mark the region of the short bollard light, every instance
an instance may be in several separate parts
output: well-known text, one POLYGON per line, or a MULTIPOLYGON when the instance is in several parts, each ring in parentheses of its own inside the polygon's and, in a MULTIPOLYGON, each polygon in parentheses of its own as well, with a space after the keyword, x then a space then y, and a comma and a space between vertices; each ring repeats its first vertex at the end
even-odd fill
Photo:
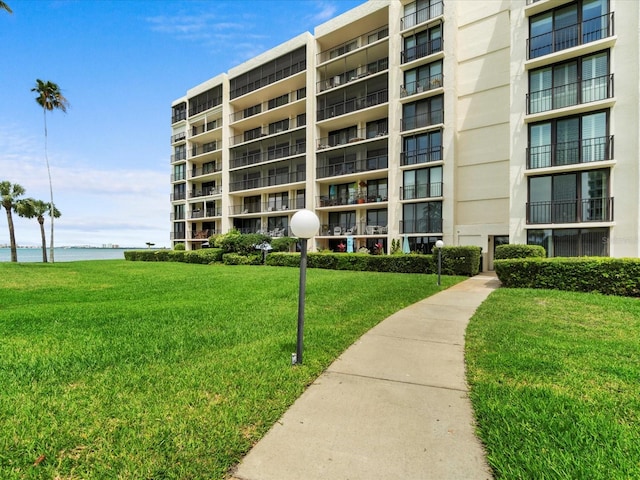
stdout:
POLYGON ((296 352, 292 357, 292 364, 302 364, 303 360, 303 344, 304 322, 305 293, 306 283, 307 247, 308 239, 316 235, 319 229, 320 225, 319 219, 315 213, 307 209, 303 209, 295 213, 291 218, 290 227, 294 236, 299 238, 301 246, 299 294, 298 305, 297 342, 296 352))
POLYGON ((438 250, 438 274, 437 285, 440 286, 441 284, 441 276, 442 254, 442 249, 445 243, 441 240, 437 240, 435 244, 435 245, 438 250))

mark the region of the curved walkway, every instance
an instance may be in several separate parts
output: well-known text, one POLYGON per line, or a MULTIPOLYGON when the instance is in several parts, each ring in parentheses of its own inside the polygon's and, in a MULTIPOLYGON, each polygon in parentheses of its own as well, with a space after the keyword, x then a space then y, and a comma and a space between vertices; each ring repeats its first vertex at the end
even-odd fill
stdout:
POLYGON ((234 473, 233 480, 348 480, 401 479, 406 480, 491 479, 482 446, 474 432, 472 409, 465 380, 464 337, 466 327, 475 310, 500 283, 490 272, 473 277, 395 313, 365 334, 330 366, 305 392, 243 460, 234 473))

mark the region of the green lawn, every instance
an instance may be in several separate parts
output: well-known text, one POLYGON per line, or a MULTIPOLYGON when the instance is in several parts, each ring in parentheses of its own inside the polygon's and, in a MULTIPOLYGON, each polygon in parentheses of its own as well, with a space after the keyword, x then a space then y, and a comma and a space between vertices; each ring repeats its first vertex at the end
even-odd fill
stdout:
POLYGON ((471 396, 479 425, 479 433, 487 448, 489 462, 498 479, 640 479, 640 303, 638 299, 555 291, 516 289, 500 289, 492 294, 479 308, 467 328, 466 354, 471 396))
MULTIPOLYGON (((291 353, 295 352, 298 284, 298 270, 289 268, 130 262, 116 260, 49 264, 0 264, 0 479, 221 479, 314 379, 353 341, 391 313, 438 291, 435 276, 319 270, 308 270, 304 365, 291 367, 291 353)), ((442 289, 462 279, 444 277, 442 289)))

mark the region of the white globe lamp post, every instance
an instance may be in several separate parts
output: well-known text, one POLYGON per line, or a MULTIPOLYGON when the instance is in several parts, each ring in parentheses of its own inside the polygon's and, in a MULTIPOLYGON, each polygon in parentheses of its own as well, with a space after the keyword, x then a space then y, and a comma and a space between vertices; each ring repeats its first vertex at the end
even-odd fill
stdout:
POLYGON ((438 274, 437 285, 440 286, 441 284, 441 276, 442 254, 442 249, 445 243, 441 240, 437 240, 435 244, 435 245, 438 250, 438 274))
POLYGON ((307 245, 308 239, 316 235, 319 229, 320 225, 319 219, 315 213, 306 209, 297 212, 292 216, 290 224, 291 231, 295 237, 300 239, 301 248, 300 269, 299 295, 298 306, 297 343, 295 358, 291 359, 293 364, 302 364, 303 358, 304 309, 305 305, 306 272, 307 258, 307 245))

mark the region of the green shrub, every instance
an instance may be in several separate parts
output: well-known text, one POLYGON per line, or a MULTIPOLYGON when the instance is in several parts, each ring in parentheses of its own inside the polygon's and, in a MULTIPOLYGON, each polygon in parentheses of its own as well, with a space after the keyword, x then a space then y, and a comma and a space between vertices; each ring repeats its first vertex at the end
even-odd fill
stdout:
POLYGON ((277 238, 273 238, 270 243, 273 250, 273 252, 289 252, 293 246, 297 243, 297 239, 290 237, 279 237, 277 238))
POLYGON ((495 250, 495 259, 506 259, 525 258, 546 257, 546 251, 543 246, 535 245, 509 244, 497 246, 495 250))
POLYGON ((184 251, 185 249, 185 244, 183 243, 178 243, 174 245, 173 250, 178 251, 184 251))
POLYGON ((231 233, 222 236, 217 239, 217 246, 223 249, 225 253, 235 253, 243 255, 253 255, 256 251, 255 246, 264 242, 268 242, 272 239, 269 236, 261 234, 232 234, 231 233))
POLYGON ((261 254, 242 255, 237 253, 226 253, 222 255, 222 260, 225 265, 262 265, 262 258, 261 254))
POLYGON ((495 271, 503 286, 515 288, 540 288, 584 292, 595 292, 610 295, 640 297, 640 259, 620 259, 604 257, 558 257, 554 258, 503 259, 494 261, 495 271))
MULTIPOLYGON (((308 268, 315 268, 339 270, 351 270, 404 273, 435 273, 432 255, 372 255, 356 253, 319 253, 313 252, 308 254, 307 264, 308 268)), ((267 258, 267 265, 299 267, 300 263, 300 255, 296 253, 270 253, 267 258)))
POLYGON ((168 262, 166 261, 206 264, 222 261, 222 249, 212 248, 214 249, 204 249, 192 251, 172 250, 165 249, 161 250, 145 250, 125 251, 124 256, 126 260, 135 261, 145 261, 149 262, 158 261, 168 262))
MULTIPOLYGON (((473 276, 479 273, 481 251, 481 247, 469 246, 446 246, 442 248, 442 264, 441 273, 448 275, 456 275, 473 276)), ((433 261, 437 270, 438 247, 433 247, 433 261)))

